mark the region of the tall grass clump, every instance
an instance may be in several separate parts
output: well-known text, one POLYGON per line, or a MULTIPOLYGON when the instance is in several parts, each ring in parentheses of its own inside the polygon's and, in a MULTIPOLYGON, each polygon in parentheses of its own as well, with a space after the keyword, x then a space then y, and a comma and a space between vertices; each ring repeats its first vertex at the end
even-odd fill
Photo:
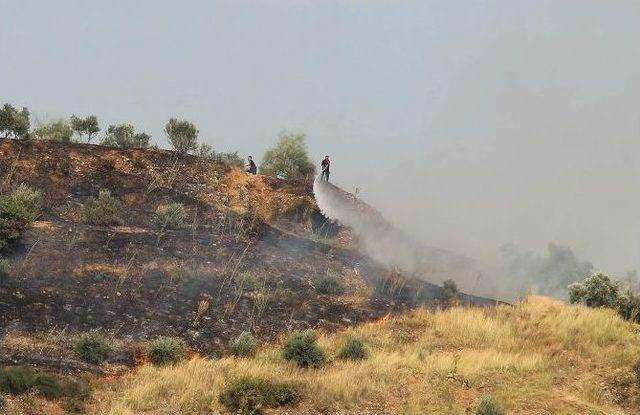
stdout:
POLYGON ((185 358, 186 354, 186 349, 184 343, 179 339, 171 337, 161 336, 151 342, 148 349, 148 354, 152 363, 159 366, 176 363, 185 358))
POLYGON ((304 331, 294 331, 288 336, 283 346, 283 355, 284 359, 296 362, 301 367, 311 367, 316 368, 322 366, 326 361, 326 357, 324 352, 317 344, 318 334, 313 330, 309 329, 304 331))
POLYGON ((23 393, 27 391, 35 385, 36 374, 30 366, 14 366, 12 367, 7 367, 0 370, 0 391, 6 393, 14 394, 14 395, 23 393))
POLYGON ((24 184, 21 184, 12 191, 8 193, 0 193, 0 249, 6 247, 10 242, 19 238, 29 225, 35 221, 40 213, 42 205, 42 196, 40 191, 24 184))
POLYGON ((97 330, 92 330, 81 334, 76 345, 76 351, 82 360, 94 364, 99 364, 105 361, 109 356, 111 349, 106 338, 97 330))
POLYGON ((258 341, 250 332, 243 332, 230 343, 230 348, 233 355, 237 357, 252 357, 256 354, 258 347, 258 341))
POLYGON ((188 216, 186 209, 181 203, 173 203, 171 204, 158 206, 152 220, 155 226, 160 230, 173 229, 177 229, 185 226, 188 216))
POLYGON ((253 377, 241 377, 230 382, 220 394, 219 399, 220 403, 228 410, 234 413, 238 413, 247 415, 262 414, 262 409, 267 407, 274 408, 284 406, 291 406, 297 404, 301 398, 301 389, 299 385, 291 383, 270 381, 266 379, 253 377))
POLYGON ((491 395, 483 395, 480 403, 476 409, 475 414, 478 415, 504 415, 505 413, 499 404, 495 401, 491 395))
POLYGON ((83 207, 83 218, 85 223, 104 226, 119 225, 123 224, 123 207, 121 202, 111 194, 109 190, 104 189, 100 190, 97 198, 91 197, 87 200, 83 207))
POLYGON ((367 358, 368 354, 368 351, 362 339, 356 335, 350 334, 347 338, 345 342, 341 347, 338 352, 337 357, 342 360, 361 360, 367 358))

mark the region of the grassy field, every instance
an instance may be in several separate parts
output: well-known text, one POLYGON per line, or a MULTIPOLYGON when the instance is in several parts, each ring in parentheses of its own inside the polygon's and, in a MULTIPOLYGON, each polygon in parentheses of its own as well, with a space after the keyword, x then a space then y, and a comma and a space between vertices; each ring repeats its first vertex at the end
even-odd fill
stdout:
POLYGON ((481 395, 491 394, 509 414, 631 414, 638 405, 639 387, 632 366, 640 357, 638 342, 638 326, 624 321, 612 310, 571 306, 549 298, 531 297, 513 306, 504 305, 482 308, 456 307, 440 311, 419 310, 357 327, 352 331, 366 340, 370 353, 370 358, 359 362, 343 362, 334 357, 348 333, 321 336, 319 343, 328 353, 330 362, 321 369, 301 369, 282 359, 278 345, 265 346, 255 358, 243 359, 228 357, 217 359, 195 358, 175 366, 160 368, 146 365, 124 378, 106 382, 97 392, 93 412, 101 414, 196 414, 223 411, 217 397, 228 382, 237 377, 247 375, 298 382, 304 386, 303 401, 296 407, 268 413, 335 413, 454 414, 473 413, 481 395))

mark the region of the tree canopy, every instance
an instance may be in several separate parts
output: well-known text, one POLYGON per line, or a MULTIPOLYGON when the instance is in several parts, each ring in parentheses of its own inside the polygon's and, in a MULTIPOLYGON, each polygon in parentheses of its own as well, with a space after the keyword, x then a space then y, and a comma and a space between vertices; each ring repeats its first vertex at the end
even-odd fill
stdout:
POLYGON ((34 134, 37 138, 61 142, 70 142, 73 134, 72 128, 68 121, 64 119, 60 119, 39 125, 34 132, 34 134))
POLYGON ((171 118, 165 126, 165 132, 168 138, 169 142, 176 152, 183 154, 185 154, 198 148, 197 143, 197 137, 199 132, 194 124, 186 120, 182 120, 175 118, 171 118))
POLYGON ((129 124, 122 124, 118 125, 109 125, 106 135, 101 144, 111 146, 122 148, 127 148, 148 147, 151 137, 151 136, 143 132, 139 133, 135 133, 135 129, 133 125, 129 124))
POLYGON ((4 132, 5 136, 12 136, 15 138, 27 138, 30 130, 30 114, 28 109, 24 106, 20 112, 10 104, 5 104, 0 110, 0 132, 4 132))
POLYGON ((261 173, 271 175, 281 175, 288 179, 300 179, 315 174, 315 166, 309 159, 306 143, 306 137, 304 133, 300 132, 283 131, 279 135, 278 143, 273 147, 266 150, 264 154, 260 169, 261 173))
POLYGON ((87 142, 90 143, 94 135, 98 133, 100 130, 97 117, 94 115, 90 115, 85 118, 80 118, 75 115, 71 115, 71 126, 73 130, 77 133, 80 139, 86 134, 87 136, 87 142))

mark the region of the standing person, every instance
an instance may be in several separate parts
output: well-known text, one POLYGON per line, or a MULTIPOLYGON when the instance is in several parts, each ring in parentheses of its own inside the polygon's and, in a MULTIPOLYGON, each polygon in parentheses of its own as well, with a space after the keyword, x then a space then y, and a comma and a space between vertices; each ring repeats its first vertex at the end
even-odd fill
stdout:
POLYGON ((253 174, 257 174, 257 169, 256 165, 252 159, 252 156, 248 156, 248 161, 249 167, 247 171, 248 173, 253 174))
POLYGON ((322 160, 321 164, 322 170, 322 174, 321 179, 326 180, 327 182, 329 181, 330 167, 330 162, 329 157, 327 154, 323 160, 322 160))

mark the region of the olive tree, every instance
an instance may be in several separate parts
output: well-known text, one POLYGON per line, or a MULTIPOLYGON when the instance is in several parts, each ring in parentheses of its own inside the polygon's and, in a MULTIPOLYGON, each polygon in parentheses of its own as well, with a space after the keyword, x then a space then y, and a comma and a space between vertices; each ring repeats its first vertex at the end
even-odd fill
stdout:
POLYGON ((186 120, 182 120, 175 118, 171 118, 165 126, 165 132, 171 145, 176 152, 183 154, 196 150, 198 148, 197 141, 197 137, 199 132, 194 124, 186 120))
POLYGON ((10 104, 5 104, 0 110, 0 132, 4 132, 7 137, 12 136, 15 138, 27 138, 29 133, 30 125, 30 114, 28 109, 24 106, 20 112, 10 104))
POLYGON ((60 119, 39 125, 34 132, 34 134, 37 138, 54 141, 63 142, 70 142, 73 134, 72 126, 64 119, 60 119))
POLYGON ((73 115, 71 117, 71 127, 78 135, 82 139, 83 135, 87 134, 87 142, 90 143, 94 135, 98 133, 100 130, 97 117, 94 115, 90 115, 85 118, 81 118, 73 115))
POLYGON ((309 158, 306 143, 306 137, 304 133, 300 132, 285 131, 280 132, 278 142, 274 147, 267 149, 263 157, 260 167, 261 173, 271 175, 281 175, 289 179, 298 179, 306 177, 315 173, 315 167, 309 158))
POLYGON ((107 129, 106 135, 102 142, 103 145, 118 147, 124 149, 129 148, 148 147, 151 137, 151 136, 143 132, 141 133, 135 133, 135 129, 133 125, 129 124, 122 124, 118 125, 110 125, 107 129))

